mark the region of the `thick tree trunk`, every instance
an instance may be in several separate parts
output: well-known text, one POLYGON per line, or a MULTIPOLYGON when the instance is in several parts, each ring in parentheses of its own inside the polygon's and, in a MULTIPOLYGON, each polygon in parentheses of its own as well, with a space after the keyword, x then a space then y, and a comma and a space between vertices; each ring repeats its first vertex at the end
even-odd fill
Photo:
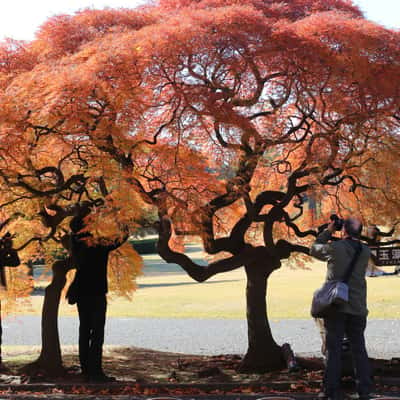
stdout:
POLYGON ((267 314, 267 304, 266 300, 267 288, 267 280, 270 273, 264 266, 254 265, 245 268, 247 277, 247 286, 246 290, 247 310, 248 338, 248 350, 241 364, 240 372, 264 372, 283 369, 286 365, 282 352, 281 347, 277 345, 272 335, 267 314))
POLYGON ((264 372, 286 368, 286 364, 281 347, 277 345, 272 336, 267 316, 266 295, 267 279, 272 272, 281 266, 280 258, 287 258, 290 252, 283 254, 287 246, 280 245, 280 252, 272 251, 262 246, 257 247, 245 246, 241 240, 236 241, 236 248, 242 248, 236 255, 211 263, 207 266, 202 266, 193 262, 188 256, 171 250, 168 244, 171 233, 171 221, 167 218, 161 218, 159 232, 158 251, 165 261, 179 264, 195 281, 202 282, 219 273, 230 271, 245 265, 247 277, 247 310, 248 332, 248 350, 241 364, 240 371, 247 372, 264 372))
POLYGON ((44 302, 43 302, 41 326, 42 330, 42 346, 40 355, 38 359, 32 363, 24 367, 22 371, 32 374, 39 372, 47 376, 61 376, 66 373, 62 363, 61 347, 60 344, 58 326, 58 314, 61 292, 65 285, 66 281, 66 275, 72 266, 69 258, 65 260, 59 260, 54 263, 52 267, 53 273, 52 281, 45 290, 44 302))

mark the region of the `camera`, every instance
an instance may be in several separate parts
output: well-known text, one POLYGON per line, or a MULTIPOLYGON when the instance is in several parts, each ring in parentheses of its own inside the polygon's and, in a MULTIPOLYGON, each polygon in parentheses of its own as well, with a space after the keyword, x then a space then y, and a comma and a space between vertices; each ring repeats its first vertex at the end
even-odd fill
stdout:
POLYGON ((332 214, 330 217, 330 219, 333 223, 334 221, 334 227, 335 231, 339 231, 342 230, 344 222, 344 220, 337 215, 336 214, 332 214))

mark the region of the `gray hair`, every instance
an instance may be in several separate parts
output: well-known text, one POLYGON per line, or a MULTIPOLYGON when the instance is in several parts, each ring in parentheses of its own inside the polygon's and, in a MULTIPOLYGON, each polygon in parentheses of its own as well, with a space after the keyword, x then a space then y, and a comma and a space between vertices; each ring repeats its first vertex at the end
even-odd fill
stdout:
POLYGON ((361 221, 356 218, 350 217, 344 221, 344 230, 349 236, 357 238, 361 235, 362 229, 363 227, 361 221))

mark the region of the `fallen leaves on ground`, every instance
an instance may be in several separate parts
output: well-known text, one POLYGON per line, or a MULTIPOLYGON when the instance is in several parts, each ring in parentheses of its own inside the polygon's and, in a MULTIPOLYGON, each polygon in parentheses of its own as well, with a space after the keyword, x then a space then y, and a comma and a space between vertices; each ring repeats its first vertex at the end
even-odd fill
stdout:
MULTIPOLYGON (((109 384, 87 384, 79 373, 77 354, 69 352, 63 355, 66 368, 66 376, 50 379, 42 375, 27 377, 20 377, 6 390, 0 391, 0 395, 15 392, 21 393, 26 390, 33 395, 36 386, 39 393, 47 392, 54 394, 113 395, 141 395, 148 396, 169 395, 173 396, 186 395, 209 395, 274 393, 317 393, 320 389, 323 371, 323 361, 317 358, 298 358, 300 369, 292 373, 286 370, 260 374, 245 374, 236 372, 242 359, 237 355, 201 356, 161 352, 139 348, 113 347, 105 348, 103 365, 106 373, 116 377, 119 381, 109 384), (29 380, 30 385, 23 385, 29 380)), ((375 370, 382 376, 400 377, 400 365, 397 361, 374 360, 375 370)), ((387 392, 400 391, 396 384, 380 385, 380 390, 387 392)), ((23 364, 20 357, 18 363, 8 363, 11 373, 23 364)), ((343 380, 347 388, 351 388, 354 383, 352 379, 348 378, 343 380)))

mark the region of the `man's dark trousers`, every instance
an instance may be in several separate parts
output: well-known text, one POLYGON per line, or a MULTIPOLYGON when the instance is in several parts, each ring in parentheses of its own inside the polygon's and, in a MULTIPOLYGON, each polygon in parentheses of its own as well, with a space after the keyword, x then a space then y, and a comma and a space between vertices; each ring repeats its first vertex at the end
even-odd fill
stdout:
POLYGON ((341 368, 341 362, 342 340, 345 333, 350 342, 351 350, 355 368, 357 383, 357 390, 360 396, 367 396, 371 390, 372 385, 371 378, 371 372, 369 364, 368 356, 365 345, 364 333, 367 319, 366 316, 355 315, 338 312, 324 319, 324 323, 326 331, 327 362, 326 375, 324 379, 325 383, 325 389, 328 395, 333 397, 340 392, 341 368))
POLYGON ((106 310, 107 306, 106 295, 97 295, 95 296, 83 296, 78 300, 77 305, 80 323, 79 330, 79 355, 82 372, 90 377, 95 377, 103 374, 102 365, 102 350, 104 339, 104 330, 106 318, 106 310))

